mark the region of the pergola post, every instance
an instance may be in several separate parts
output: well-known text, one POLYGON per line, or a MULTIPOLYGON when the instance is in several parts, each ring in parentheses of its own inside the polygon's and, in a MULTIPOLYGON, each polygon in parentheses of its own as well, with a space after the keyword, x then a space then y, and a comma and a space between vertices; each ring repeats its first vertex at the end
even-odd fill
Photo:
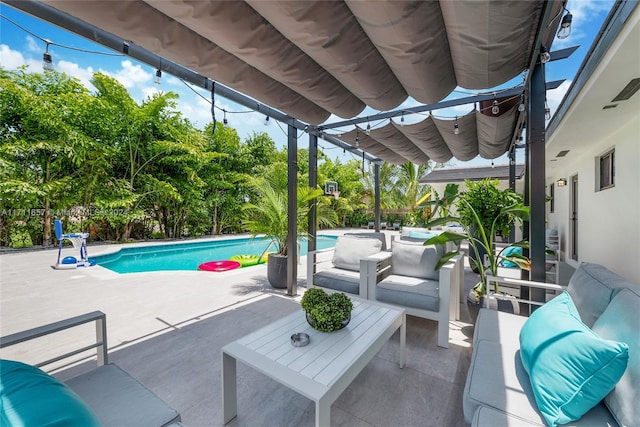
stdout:
POLYGON ((287 296, 295 296, 297 293, 297 255, 298 251, 297 244, 297 133, 296 129, 292 124, 288 124, 288 130, 287 134, 288 144, 288 228, 287 245, 288 249, 287 264, 287 296))
MULTIPOLYGON (((530 214, 529 231, 529 238, 530 246, 529 255, 531 262, 531 280, 544 282, 546 277, 545 252, 545 102, 546 98, 544 65, 538 62, 531 72, 529 100, 528 147, 529 151, 528 162, 529 184, 530 188, 529 197, 530 214)), ((545 290, 533 287, 530 291, 530 299, 534 301, 545 302, 545 290)))
MULTIPOLYGON (((317 157, 318 139, 315 134, 309 133, 309 174, 308 183, 309 187, 315 189, 317 186, 317 157)), ((317 200, 315 199, 309 202, 310 207, 308 219, 308 232, 309 236, 308 245, 308 251, 312 251, 316 249, 316 239, 317 233, 316 229, 317 219, 317 200)))
POLYGON ((374 201, 375 228, 376 233, 380 231, 381 214, 380 209, 381 202, 380 204, 380 164, 376 162, 374 164, 374 194, 375 192, 374 201))

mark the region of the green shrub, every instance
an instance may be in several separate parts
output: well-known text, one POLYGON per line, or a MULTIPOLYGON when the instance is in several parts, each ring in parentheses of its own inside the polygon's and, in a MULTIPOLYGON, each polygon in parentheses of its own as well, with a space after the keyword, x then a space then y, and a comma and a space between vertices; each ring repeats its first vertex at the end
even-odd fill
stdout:
POLYGON ((334 293, 329 295, 323 290, 319 288, 311 288, 304 293, 301 304, 309 319, 312 327, 320 331, 326 332, 330 332, 341 329, 343 321, 350 318, 350 315, 353 308, 353 304, 349 297, 342 293, 334 293))

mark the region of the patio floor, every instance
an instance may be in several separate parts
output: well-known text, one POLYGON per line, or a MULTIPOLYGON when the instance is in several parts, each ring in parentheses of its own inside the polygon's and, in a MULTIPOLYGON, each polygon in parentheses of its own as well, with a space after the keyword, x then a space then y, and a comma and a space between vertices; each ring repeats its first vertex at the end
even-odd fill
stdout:
MULTIPOLYGON (((110 361, 115 362, 181 413, 184 426, 222 426, 221 399, 221 347, 234 340, 300 308, 299 297, 291 299, 268 285, 265 265, 221 273, 193 272, 163 272, 120 275, 98 266, 86 269, 70 270, 51 270, 58 253, 54 250, 4 254, 0 258, 0 335, 5 335, 98 309, 107 314, 110 361)), ((436 347, 436 322, 408 316, 407 335, 407 366, 400 370, 397 364, 399 337, 395 334, 332 406, 331 426, 465 426, 462 411, 462 392, 471 355, 469 319, 466 304, 461 305, 462 322, 450 322, 451 339, 449 350, 436 347)), ((313 426, 315 408, 312 402, 258 372, 238 363, 238 416, 228 426, 313 426)), ((84 340, 88 343, 94 338, 92 325, 68 333, 56 335, 55 340, 46 338, 2 350, 1 357, 34 363, 84 340)), ((72 366, 62 366, 53 372, 64 380, 94 366, 95 362, 88 360, 72 366)), ((302 294, 306 281, 304 256, 298 270, 298 285, 302 294)), ((478 280, 468 268, 465 275, 467 289, 478 280)), ((113 249, 108 247, 89 247, 93 255, 113 249)))

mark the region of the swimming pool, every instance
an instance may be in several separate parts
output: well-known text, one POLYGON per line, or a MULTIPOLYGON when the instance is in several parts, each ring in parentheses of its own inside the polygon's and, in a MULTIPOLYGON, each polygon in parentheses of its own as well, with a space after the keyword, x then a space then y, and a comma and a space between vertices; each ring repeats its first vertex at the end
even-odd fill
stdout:
MULTIPOLYGON (((242 254, 260 255, 267 247, 269 241, 265 240, 248 238, 236 238, 238 239, 213 240, 202 242, 178 243, 148 246, 143 246, 123 248, 112 254, 99 255, 90 257, 99 265, 118 273, 127 273, 172 270, 197 270, 199 264, 209 261, 220 260, 226 260, 235 255, 242 254)), ((334 247, 336 242, 337 236, 316 236, 316 249, 322 249, 334 247)), ((307 242, 303 240, 300 244, 300 255, 307 255, 307 242)))

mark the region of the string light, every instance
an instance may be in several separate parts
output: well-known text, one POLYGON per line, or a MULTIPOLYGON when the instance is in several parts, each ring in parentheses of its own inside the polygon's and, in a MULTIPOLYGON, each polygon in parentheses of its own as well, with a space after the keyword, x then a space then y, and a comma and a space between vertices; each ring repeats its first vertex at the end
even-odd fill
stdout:
POLYGON ((355 145, 357 147, 359 147, 359 134, 358 130, 356 130, 355 145))
POLYGON ((226 127, 228 124, 227 115, 226 117, 227 112, 224 108, 223 111, 223 123, 226 127))
POLYGON ((520 112, 524 112, 525 111, 524 94, 521 94, 520 97, 520 102, 518 107, 518 111, 520 112))
POLYGON ((492 104, 492 109, 491 107, 492 114, 497 115, 500 111, 499 107, 498 102, 497 100, 494 100, 492 104))
POLYGON ((46 40, 45 39, 46 44, 46 48, 44 53, 43 54, 43 67, 44 71, 51 71, 54 69, 52 61, 52 57, 49 53, 48 51, 50 42, 46 40))
POLYGON ((162 76, 162 72, 159 67, 156 71, 154 81, 155 84, 160 85, 161 83, 162 76))
POLYGON ((456 116, 454 124, 454 134, 457 135, 460 133, 458 122, 458 118, 456 116))
POLYGON ((404 112, 402 112, 400 122, 400 126, 403 127, 404 127, 404 112))
POLYGON ((571 33, 572 15, 569 11, 565 9, 568 12, 563 16, 560 27, 557 34, 558 39, 566 39, 571 33))
POLYGON ((369 135, 371 130, 371 126, 369 122, 367 124, 366 130, 366 134, 369 135))
POLYGON ((545 114, 545 118, 546 120, 550 120, 551 118, 550 108, 549 107, 546 98, 545 101, 545 110, 544 108, 545 114))
POLYGON ((264 125, 267 126, 269 125, 270 118, 267 114, 267 116, 265 116, 264 125))
POLYGON ((545 46, 542 46, 540 50, 540 61, 542 64, 546 64, 547 63, 551 60, 551 56, 545 46))

